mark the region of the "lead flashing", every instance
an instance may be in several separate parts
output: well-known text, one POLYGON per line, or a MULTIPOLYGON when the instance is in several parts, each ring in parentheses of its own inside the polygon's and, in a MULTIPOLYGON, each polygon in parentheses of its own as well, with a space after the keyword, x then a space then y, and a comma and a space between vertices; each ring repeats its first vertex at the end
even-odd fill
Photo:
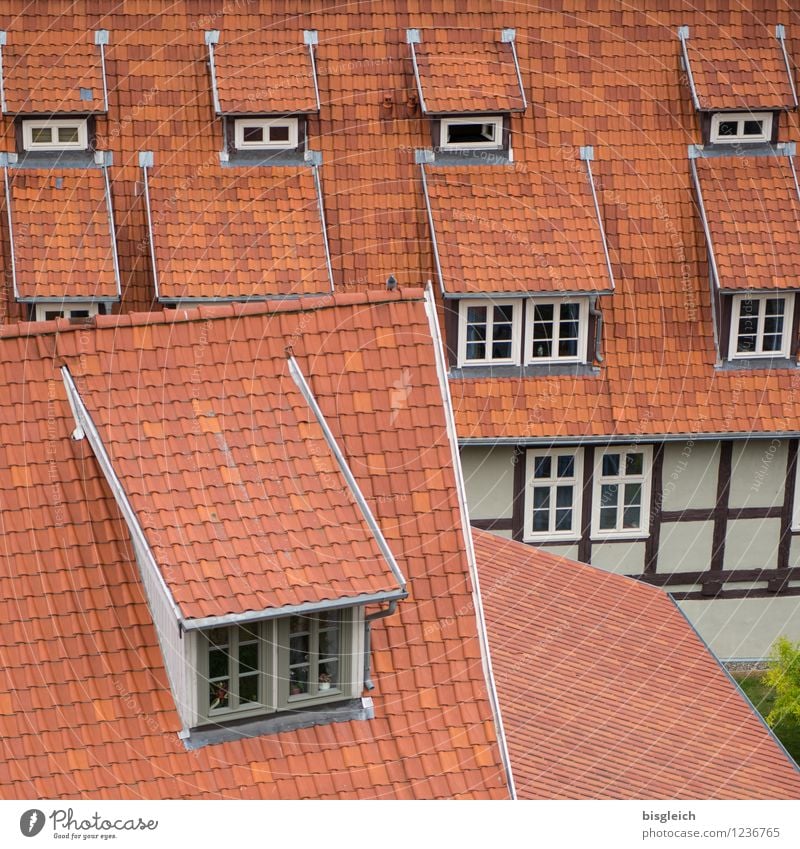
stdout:
POLYGON ((215 114, 220 115, 221 111, 217 83, 214 48, 219 41, 220 34, 218 30, 209 30, 204 33, 204 39, 205 43, 208 48, 208 65, 210 74, 212 93, 212 97, 215 114))
POLYGON ((591 163, 594 157, 594 150, 591 146, 580 148, 580 158, 586 163, 587 175, 592 196, 603 248, 611 289, 613 292, 615 289, 615 281, 606 234, 603 222, 597 193, 593 178, 591 163))
POLYGON ((2 47, 6 46, 7 42, 7 32, 3 30, 0 30, 0 112, 6 113, 7 107, 5 95, 3 62, 2 47))
POLYGON ((406 41, 410 48, 413 69, 419 100, 420 108, 423 114, 427 114, 427 110, 416 53, 415 45, 420 44, 422 40, 419 29, 407 29, 406 34, 406 41))
POLYGON ((305 30, 303 34, 304 44, 308 47, 311 65, 313 83, 315 95, 316 107, 318 114, 321 110, 321 105, 317 73, 315 54, 315 48, 319 42, 318 32, 315 30, 305 30))
POLYGON ((311 162, 321 228, 322 232, 326 264, 329 279, 330 289, 330 294, 334 294, 335 286, 330 248, 328 239, 326 218, 324 206, 324 199, 319 171, 321 160, 321 153, 309 151, 306 154, 312 154, 311 162))
POLYGON ((687 42, 690 36, 688 26, 682 26, 678 28, 677 34, 681 44, 682 58, 684 69, 686 72, 689 86, 693 102, 697 111, 701 111, 701 107, 695 85, 688 54, 687 42))
POLYGON ((419 164, 424 198, 425 202, 433 252, 440 290, 443 297, 446 297, 445 285, 439 252, 436 231, 430 198, 428 189, 426 169, 425 167, 426 163, 432 161, 423 158, 421 155, 418 159, 416 154, 433 154, 429 151, 417 151, 415 154, 415 160, 419 164))
POLYGON ((139 165, 142 169, 144 190, 144 198, 146 210, 147 227, 151 258, 151 270, 153 277, 155 295, 157 302, 161 300, 159 288, 159 281, 157 267, 155 247, 153 235, 153 224, 151 204, 149 188, 149 171, 152 169, 154 161, 154 155, 152 151, 140 151, 139 156, 139 165))
POLYGON ((107 73, 106 69, 105 48, 109 43, 109 32, 106 30, 97 30, 95 34, 94 42, 100 49, 101 71, 103 94, 104 110, 107 114, 109 108, 108 95, 107 73))
POLYGON ((501 43, 508 43, 511 49, 514 66, 523 106, 522 111, 527 111, 528 104, 522 78, 521 70, 516 49, 516 30, 512 28, 506 28, 501 31, 501 43))
POLYGON ((12 283, 12 287, 15 299, 19 301, 18 280, 17 281, 14 238, 12 218, 12 209, 10 187, 8 173, 8 161, 9 157, 5 155, 4 159, 0 159, 3 166, 4 192, 5 192, 7 221, 9 237, 9 242, 12 283))
MULTIPOLYGON (((703 195, 696 164, 696 157, 690 157, 690 166, 693 180, 698 200, 698 206, 700 211, 703 228, 706 238, 713 283, 714 287, 719 291, 720 285, 718 272, 710 229, 704 202, 703 195)), ((717 340, 719 348, 719 340, 717 340)))
POLYGON ((788 53, 785 42, 786 33, 785 28, 782 24, 776 25, 775 37, 779 42, 783 57, 784 63, 789 81, 793 100, 794 108, 798 109, 798 98, 794 78, 788 53))
POLYGON ((111 187, 109 173, 108 169, 112 162, 111 152, 107 151, 103 157, 102 166, 104 182, 104 191, 108 215, 110 235, 112 246, 112 256, 117 294, 117 300, 121 300, 121 276, 115 222, 111 192, 111 187))

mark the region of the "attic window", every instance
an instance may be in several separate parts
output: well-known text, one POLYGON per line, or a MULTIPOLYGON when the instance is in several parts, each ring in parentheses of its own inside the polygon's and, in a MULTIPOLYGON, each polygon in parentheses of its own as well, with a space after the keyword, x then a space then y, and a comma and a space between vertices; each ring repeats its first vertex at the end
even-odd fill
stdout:
POLYGON ((23 149, 27 151, 48 150, 84 150, 88 148, 88 128, 86 119, 50 120, 26 120, 22 122, 22 129, 23 149))
POLYGON ((718 112, 711 117, 710 142, 716 144, 761 143, 771 141, 773 114, 769 112, 759 112, 755 113, 745 112, 718 112))
POLYGON ((734 296, 731 326, 730 353, 731 358, 773 357, 789 357, 790 328, 792 324, 793 296, 749 295, 734 296))
POLYGON ((588 298, 574 300, 552 299, 537 299, 528 302, 528 321, 530 325, 530 332, 527 337, 528 350, 527 361, 532 364, 556 361, 585 362, 587 353, 588 319, 588 298))
POLYGON ((441 119, 441 135, 440 146, 442 150, 500 150, 503 146, 503 116, 475 116, 468 118, 453 118, 441 119))
POLYGON ((235 147, 242 150, 253 149, 289 149, 298 147, 298 118, 281 118, 279 119, 237 119, 235 123, 235 147))
POLYGON ((460 301, 460 333, 459 360, 461 365, 498 364, 513 364, 519 361, 519 352, 521 302, 516 300, 500 301, 491 301, 487 299, 465 299, 460 301))
POLYGON ((34 316, 34 321, 50 321, 62 318, 69 318, 73 319, 88 318, 98 315, 98 303, 91 303, 63 302, 61 303, 40 303, 35 305, 34 316))

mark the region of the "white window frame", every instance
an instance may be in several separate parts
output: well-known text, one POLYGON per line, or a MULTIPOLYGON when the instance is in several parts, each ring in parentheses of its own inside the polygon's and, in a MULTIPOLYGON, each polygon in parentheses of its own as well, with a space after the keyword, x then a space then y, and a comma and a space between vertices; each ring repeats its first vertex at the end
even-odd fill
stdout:
POLYGON ((710 143, 721 144, 762 143, 771 141, 772 133, 773 112, 716 112, 711 116, 710 137, 710 143), (743 134, 744 121, 757 120, 763 121, 763 132, 758 136, 748 136, 743 134), (734 121, 739 122, 740 132, 733 136, 719 136, 719 123, 734 121))
POLYGON ((526 453, 526 486, 524 502, 525 511, 523 529, 523 537, 525 541, 542 541, 546 540, 575 541, 581 539, 582 527, 583 480, 583 450, 578 447, 559 449, 528 449, 526 453), (533 514, 534 510, 533 493, 535 486, 549 486, 551 491, 549 511, 551 526, 555 521, 555 511, 556 507, 554 493, 559 481, 568 482, 574 489, 572 509, 573 519, 571 529, 564 531, 533 531, 533 514), (551 461, 551 477, 547 479, 534 477, 536 458, 550 457, 551 461), (557 473, 558 457, 568 456, 573 458, 573 476, 568 478, 558 478, 557 473))
POLYGON ((237 150, 244 150, 291 149, 297 147, 299 137, 298 118, 236 118, 234 125, 234 143, 237 150), (289 128, 289 140, 276 142, 265 141, 261 142, 249 142, 244 140, 244 132, 246 127, 259 127, 264 130, 264 134, 268 137, 270 127, 284 126, 289 128))
POLYGON ((522 299, 494 298, 465 298, 459 300, 458 362, 460 367, 494 365, 519 365, 520 361, 521 339, 521 327, 522 299), (512 321, 511 356, 507 358, 501 358, 467 359, 467 316, 469 307, 487 307, 487 353, 490 349, 493 341, 493 307, 512 306, 513 310, 512 321))
POLYGON ((84 118, 79 119, 31 119, 22 121, 23 150, 27 151, 84 150, 88 149, 88 121, 84 118), (78 128, 78 142, 63 143, 56 141, 45 143, 33 142, 33 129, 51 128, 54 133, 60 128, 78 128))
POLYGON ((62 303, 39 302, 34 305, 34 320, 38 322, 50 320, 46 318, 46 312, 58 311, 64 313, 63 318, 72 318, 71 312, 75 311, 87 311, 90 317, 96 317, 99 313, 99 305, 95 302, 82 303, 80 302, 60 302, 62 303))
MULTIPOLYGON (((533 298, 528 300, 526 307, 525 348, 525 362, 529 365, 544 364, 556 362, 569 363, 583 363, 587 362, 588 326, 589 305, 587 297, 579 298, 533 298), (577 303, 579 307, 579 321, 578 351, 576 356, 533 357, 534 345, 533 333, 534 319, 535 306, 554 305, 554 316, 557 309, 560 313, 560 306, 565 303, 577 303)), ((558 347, 560 330, 560 318, 554 322, 553 351, 557 351, 558 347)))
POLYGON ((628 444, 607 446, 596 450, 594 464, 592 494, 592 520, 591 535, 592 539, 612 539, 641 538, 649 535, 650 510, 650 498, 652 479, 652 445, 632 445, 628 444), (600 513, 603 484, 617 484, 622 494, 623 503, 617 502, 617 519, 615 529, 600 529, 600 513), (624 485, 630 483, 641 484, 640 526, 628 529, 622 527, 622 519, 624 511, 624 485), (620 474, 613 476, 603 476, 602 471, 602 460, 608 454, 621 454, 620 474), (643 455, 641 475, 626 475, 624 471, 627 454, 639 453, 643 455))
POLYGON ((787 358, 791 356, 794 303, 795 298, 794 293, 771 292, 755 294, 748 293, 734 295, 731 307, 730 335, 728 353, 728 359, 787 358), (759 307, 758 323, 756 333, 757 350, 752 352, 738 352, 739 324, 742 303, 746 301, 764 301, 783 298, 785 305, 782 344, 780 350, 770 351, 763 351, 765 308, 759 307))
POLYGON ((440 119, 440 135, 439 148, 443 151, 488 150, 501 150, 503 146, 503 115, 480 115, 445 118, 440 119), (448 131, 451 126, 467 125, 469 124, 494 125, 495 141, 465 143, 447 142, 448 131))
POLYGON ((800 531, 800 456, 799 454, 796 463, 795 473, 794 492, 792 510, 792 514, 791 531, 800 531))

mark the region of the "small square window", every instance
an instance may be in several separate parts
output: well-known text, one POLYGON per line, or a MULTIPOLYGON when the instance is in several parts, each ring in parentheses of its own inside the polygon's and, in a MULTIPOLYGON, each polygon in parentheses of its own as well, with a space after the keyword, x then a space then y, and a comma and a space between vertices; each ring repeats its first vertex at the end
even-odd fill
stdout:
POLYGON ((48 120, 26 120, 22 122, 23 151, 47 150, 84 150, 88 148, 88 128, 86 119, 50 119, 48 120))
POLYGON ((61 318, 89 318, 97 315, 99 310, 99 305, 95 303, 85 304, 81 304, 78 302, 62 302, 57 304, 49 303, 37 303, 34 308, 32 319, 36 321, 50 321, 61 318))
POLYGON ((711 118, 710 132, 709 139, 710 143, 733 144, 738 142, 751 143, 760 143, 769 142, 772 134, 773 116, 770 112, 751 113, 747 112, 715 113, 711 118))
POLYGON ((296 148, 298 144, 298 118, 254 118, 252 119, 236 119, 234 126, 234 143, 236 148, 241 150, 254 149, 252 150, 287 149, 296 148))
POLYGON ((449 118, 440 120, 440 148, 444 151, 497 150, 503 148, 503 116, 475 116, 473 117, 449 118))

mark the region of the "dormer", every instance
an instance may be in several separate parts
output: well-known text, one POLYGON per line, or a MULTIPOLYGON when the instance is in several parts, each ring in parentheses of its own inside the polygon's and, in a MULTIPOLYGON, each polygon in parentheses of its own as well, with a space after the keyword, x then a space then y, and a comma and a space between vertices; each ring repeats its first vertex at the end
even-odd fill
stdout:
POLYGON ((513 158, 511 140, 513 115, 526 112, 527 104, 515 44, 515 29, 504 29, 496 41, 475 41, 475 33, 456 30, 435 31, 424 36, 419 30, 411 29, 406 33, 420 109, 430 120, 432 148, 439 159, 481 163, 508 162, 513 158))
POLYGON ((780 139, 780 113, 798 108, 798 103, 792 69, 785 43, 785 28, 778 24, 773 37, 762 31, 747 40, 733 41, 717 27, 705 26, 690 30, 685 26, 678 28, 683 75, 700 119, 703 145, 731 147, 777 144, 780 139))
POLYGON ((316 31, 294 32, 274 32, 270 30, 249 34, 226 42, 217 31, 207 31, 205 35, 214 109, 223 122, 224 146, 222 156, 224 162, 250 164, 264 159, 274 164, 283 161, 302 160, 306 147, 308 117, 320 111, 317 79, 315 49, 319 39, 316 31))

